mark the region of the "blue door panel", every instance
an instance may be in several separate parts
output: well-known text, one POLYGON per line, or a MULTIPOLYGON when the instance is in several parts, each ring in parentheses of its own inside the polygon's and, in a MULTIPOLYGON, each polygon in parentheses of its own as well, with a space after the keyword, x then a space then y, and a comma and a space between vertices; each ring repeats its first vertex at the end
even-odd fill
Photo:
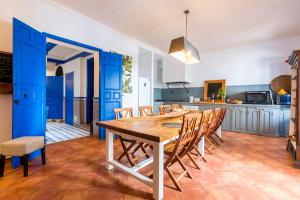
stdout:
MULTIPOLYGON (((100 102, 99 109, 100 107, 99 114, 101 121, 106 120, 111 120, 115 118, 113 109, 121 107, 122 98, 121 100, 122 94, 121 96, 122 88, 122 55, 114 53, 106 52, 102 51, 100 54, 100 61, 101 65, 100 76, 100 99, 99 104, 100 102)), ((105 139, 105 129, 101 128, 99 134, 100 139, 105 139)))
POLYGON ((48 115, 48 119, 62 119, 63 117, 63 76, 47 76, 46 79, 46 104, 49 108, 48 115))
POLYGON ((93 106, 94 88, 94 58, 91 58, 87 60, 87 92, 86 109, 86 119, 87 123, 91 123, 93 120, 93 106))
MULTIPOLYGON (((46 123, 45 114, 45 110, 46 100, 45 91, 46 64, 45 60, 46 56, 46 41, 44 36, 33 28, 14 18, 13 21, 13 82, 13 122, 12 139, 24 136, 45 136, 45 121, 46 123)), ((14 168, 20 165, 19 158, 14 157, 12 164, 14 168)), ((32 159, 39 155, 39 150, 30 155, 30 159, 32 159)))
POLYGON ((74 95, 74 72, 70 72, 70 73, 65 74, 65 123, 71 125, 73 125, 73 113, 74 95))

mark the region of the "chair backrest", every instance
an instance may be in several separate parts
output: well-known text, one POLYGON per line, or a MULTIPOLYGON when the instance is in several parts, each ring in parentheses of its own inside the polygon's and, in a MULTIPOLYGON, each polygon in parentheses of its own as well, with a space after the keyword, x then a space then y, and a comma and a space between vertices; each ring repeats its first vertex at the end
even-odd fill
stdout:
POLYGON ((139 109, 139 113, 141 117, 146 116, 152 115, 153 113, 153 107, 151 106, 140 106, 139 109))
POLYGON ((160 113, 168 113, 172 111, 172 106, 170 105, 159 105, 159 109, 160 113))
POLYGON ((197 133, 196 131, 195 133, 196 126, 199 125, 199 121, 201 124, 202 118, 202 113, 198 113, 200 112, 196 113, 193 113, 184 115, 183 120, 183 121, 180 132, 179 131, 179 136, 176 143, 172 153, 171 155, 166 162, 167 163, 171 162, 174 158, 175 156, 180 154, 184 149, 184 147, 188 146, 190 142, 192 142, 195 137, 197 133))
POLYGON ((213 114, 213 116, 209 125, 209 129, 207 133, 206 134, 207 136, 213 134, 215 132, 216 132, 223 120, 222 118, 223 114, 224 113, 222 108, 215 108, 213 114))
POLYGON ((176 110, 181 109, 181 105, 179 104, 172 104, 171 106, 172 110, 176 110))
POLYGON ((130 108, 115 108, 114 111, 116 120, 117 119, 131 118, 133 117, 133 113, 132 109, 133 111, 132 107, 128 107, 130 108))
MULTIPOLYGON (((195 130, 196 134, 194 141, 190 144, 189 148, 192 148, 192 144, 193 145, 200 142, 201 138, 209 131, 209 128, 211 117, 213 114, 213 110, 205 110, 200 112, 202 112, 202 117, 201 122, 197 125, 195 130)), ((187 153, 189 150, 190 149, 187 149, 187 153)))
POLYGON ((219 108, 221 109, 218 120, 217 127, 218 129, 219 127, 222 123, 225 117, 226 113, 226 108, 219 108))

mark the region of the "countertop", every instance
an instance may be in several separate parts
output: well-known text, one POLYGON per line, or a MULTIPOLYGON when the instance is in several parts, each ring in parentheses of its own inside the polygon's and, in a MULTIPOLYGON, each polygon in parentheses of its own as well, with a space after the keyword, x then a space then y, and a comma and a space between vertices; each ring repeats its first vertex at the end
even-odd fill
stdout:
POLYGON ((185 101, 176 101, 160 100, 155 102, 161 102, 173 104, 193 105, 195 106, 208 105, 216 105, 233 106, 240 106, 263 107, 285 107, 289 108, 291 106, 289 105, 268 104, 234 104, 222 102, 198 102, 192 103, 185 101))

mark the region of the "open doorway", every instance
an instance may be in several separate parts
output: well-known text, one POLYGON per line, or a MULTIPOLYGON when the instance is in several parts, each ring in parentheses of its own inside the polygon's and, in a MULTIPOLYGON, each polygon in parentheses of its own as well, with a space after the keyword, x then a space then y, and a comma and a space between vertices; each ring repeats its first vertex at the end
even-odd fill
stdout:
POLYGON ((47 55, 46 74, 46 108, 47 112, 46 133, 46 144, 59 142, 82 137, 88 136, 93 134, 93 113, 94 83, 94 70, 95 64, 94 59, 96 52, 98 55, 98 52, 87 49, 49 38, 47 38, 46 51, 47 55))

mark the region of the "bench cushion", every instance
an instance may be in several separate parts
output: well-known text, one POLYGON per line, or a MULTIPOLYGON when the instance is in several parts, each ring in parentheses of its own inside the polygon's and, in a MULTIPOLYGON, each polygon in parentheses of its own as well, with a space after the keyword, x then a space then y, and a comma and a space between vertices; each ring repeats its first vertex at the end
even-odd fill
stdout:
POLYGON ((42 136, 25 136, 27 137, 22 137, 5 142, 0 145, 0 153, 6 156, 22 156, 33 152, 44 147, 44 137, 42 136))

